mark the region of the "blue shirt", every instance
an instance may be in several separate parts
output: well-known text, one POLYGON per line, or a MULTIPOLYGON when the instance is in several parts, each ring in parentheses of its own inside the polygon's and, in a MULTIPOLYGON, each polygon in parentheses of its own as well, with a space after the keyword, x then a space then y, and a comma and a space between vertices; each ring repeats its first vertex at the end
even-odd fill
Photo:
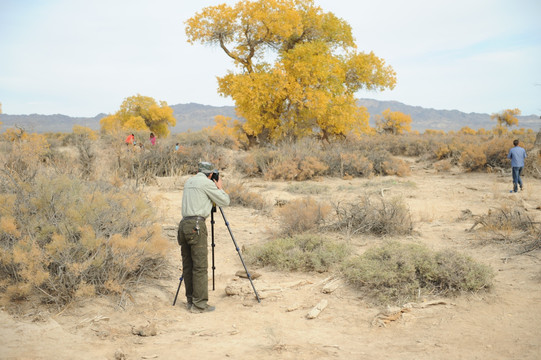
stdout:
POLYGON ((511 166, 514 167, 524 167, 524 161, 527 156, 526 153, 525 149, 517 145, 517 146, 511 148, 508 154, 507 158, 512 160, 511 161, 511 166))

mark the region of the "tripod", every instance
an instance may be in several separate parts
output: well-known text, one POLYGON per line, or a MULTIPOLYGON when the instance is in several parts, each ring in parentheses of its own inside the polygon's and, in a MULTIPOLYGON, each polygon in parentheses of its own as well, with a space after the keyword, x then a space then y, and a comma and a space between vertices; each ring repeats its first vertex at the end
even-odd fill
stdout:
MULTIPOLYGON (((259 304, 261 301, 253 283, 251 275, 248 270, 240 252, 240 250, 233 235, 231 228, 221 207, 219 207, 220 211, 235 247, 245 271, 253 290, 257 300, 259 304)), ((216 211, 216 206, 214 205, 211 211, 211 238, 212 260, 212 272, 213 290, 215 290, 215 260, 214 251, 215 247, 214 234, 214 225, 215 223, 214 218, 214 214, 216 211)), ((173 303, 173 306, 175 306, 179 291, 183 280, 183 276, 180 276, 179 283, 173 303)))

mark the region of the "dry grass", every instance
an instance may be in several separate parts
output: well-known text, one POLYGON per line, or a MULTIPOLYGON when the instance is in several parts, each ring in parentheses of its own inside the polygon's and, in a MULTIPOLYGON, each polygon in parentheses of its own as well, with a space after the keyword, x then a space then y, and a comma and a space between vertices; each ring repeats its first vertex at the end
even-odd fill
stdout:
POLYGON ((314 230, 324 224, 326 218, 329 214, 331 210, 331 206, 325 203, 319 202, 310 197, 306 197, 304 198, 292 200, 282 207, 278 209, 278 213, 280 220, 280 233, 284 235, 290 235, 297 234, 314 230))
POLYGON ((328 226, 327 229, 338 231, 349 234, 402 235, 406 235, 411 233, 413 229, 413 225, 410 212, 401 198, 396 198, 388 200, 384 198, 374 200, 367 196, 363 196, 358 202, 338 203, 334 205, 336 218, 336 221, 328 226))
POLYGON ((530 216, 523 208, 509 204, 503 204, 499 209, 490 210, 487 214, 478 217, 469 231, 475 231, 478 239, 485 243, 500 243, 508 246, 512 246, 515 253, 525 253, 541 248, 541 228, 538 222, 534 221, 530 216))

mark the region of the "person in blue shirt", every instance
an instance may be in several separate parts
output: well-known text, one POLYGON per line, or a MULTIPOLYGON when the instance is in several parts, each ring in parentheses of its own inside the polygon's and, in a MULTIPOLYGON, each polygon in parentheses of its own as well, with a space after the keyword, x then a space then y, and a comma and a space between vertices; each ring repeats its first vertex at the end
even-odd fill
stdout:
POLYGON ((525 149, 519 146, 519 140, 514 140, 513 143, 514 147, 510 149, 507 158, 511 160, 512 172, 513 186, 513 190, 510 192, 518 192, 518 186, 520 186, 520 190, 523 190, 523 183, 521 178, 521 174, 524 166, 524 161, 527 156, 525 149))

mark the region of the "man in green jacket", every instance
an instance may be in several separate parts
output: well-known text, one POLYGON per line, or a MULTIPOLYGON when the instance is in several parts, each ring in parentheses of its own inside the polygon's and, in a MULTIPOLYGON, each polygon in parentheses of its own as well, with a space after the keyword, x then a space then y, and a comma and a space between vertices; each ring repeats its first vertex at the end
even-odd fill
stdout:
POLYGON ((206 218, 210 215, 213 205, 220 206, 227 206, 230 202, 229 195, 223 190, 221 177, 213 180, 213 174, 219 175, 217 171, 210 162, 200 162, 199 167, 199 173, 187 180, 184 186, 182 201, 182 217, 178 229, 178 242, 181 247, 181 251, 183 267, 183 277, 185 284, 188 310, 195 313, 207 312, 215 310, 214 306, 208 305, 208 252, 206 218))

